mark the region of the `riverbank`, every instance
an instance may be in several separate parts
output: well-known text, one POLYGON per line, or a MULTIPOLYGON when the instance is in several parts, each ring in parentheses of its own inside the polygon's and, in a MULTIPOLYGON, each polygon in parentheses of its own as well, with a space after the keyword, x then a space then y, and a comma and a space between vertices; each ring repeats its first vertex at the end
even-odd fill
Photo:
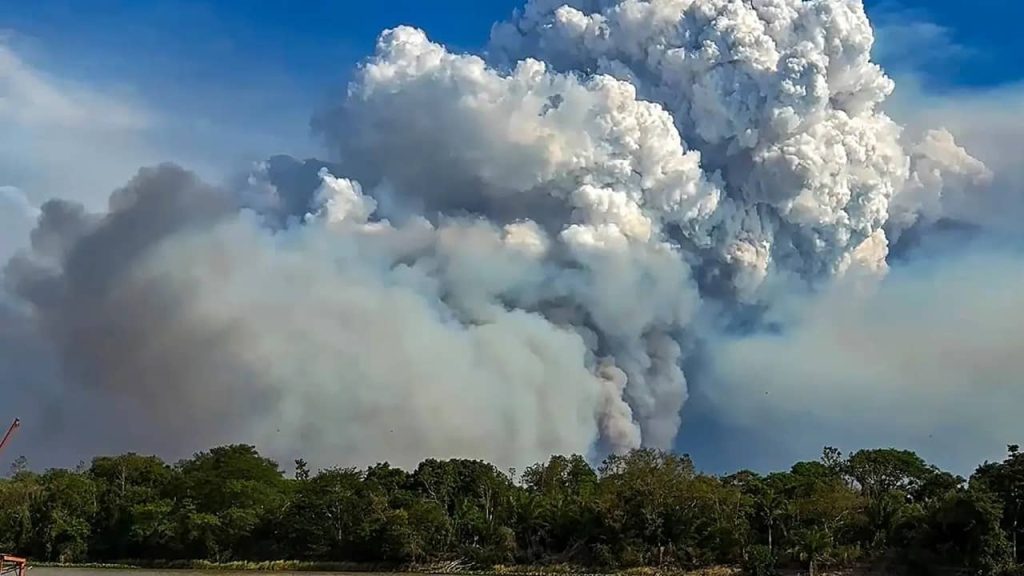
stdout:
POLYGON ((123 561, 111 563, 77 563, 31 562, 34 567, 98 570, 177 570, 239 572, 309 572, 363 574, 419 574, 473 576, 702 576, 738 576, 740 569, 730 567, 714 567, 695 570, 683 570, 656 568, 635 568, 624 570, 597 571, 593 569, 567 565, 533 566, 497 566, 487 569, 469 566, 459 562, 420 564, 390 565, 338 562, 283 561, 248 562, 244 561, 234 562, 180 561, 123 561))
MULTIPOLYGON (((312 573, 386 576, 392 575, 497 576, 742 576, 743 572, 737 567, 719 566, 690 570, 671 569, 650 567, 600 571, 568 565, 528 566, 496 566, 489 569, 474 568, 458 562, 424 564, 388 565, 338 562, 273 561, 257 562, 162 561, 156 562, 143 562, 123 561, 115 563, 75 563, 31 562, 33 567, 91 571, 104 570, 153 571, 264 572, 305 572, 312 573)), ((863 565, 853 567, 829 569, 824 568, 817 572, 817 576, 891 576, 894 572, 883 568, 863 565)), ((778 570, 779 576, 805 576, 807 571, 791 569, 778 570)))

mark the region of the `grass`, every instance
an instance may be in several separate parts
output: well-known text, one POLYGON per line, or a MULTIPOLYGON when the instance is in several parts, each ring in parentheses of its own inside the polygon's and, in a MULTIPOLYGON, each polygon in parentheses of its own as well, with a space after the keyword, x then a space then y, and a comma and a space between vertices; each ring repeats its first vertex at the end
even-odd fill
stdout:
POLYGON ((380 566, 351 563, 294 561, 285 560, 254 562, 250 561, 214 562, 204 560, 138 561, 125 560, 113 563, 77 563, 31 562, 31 566, 90 569, 125 569, 188 570, 217 571, 251 571, 274 572, 352 572, 395 571, 395 566, 380 566))

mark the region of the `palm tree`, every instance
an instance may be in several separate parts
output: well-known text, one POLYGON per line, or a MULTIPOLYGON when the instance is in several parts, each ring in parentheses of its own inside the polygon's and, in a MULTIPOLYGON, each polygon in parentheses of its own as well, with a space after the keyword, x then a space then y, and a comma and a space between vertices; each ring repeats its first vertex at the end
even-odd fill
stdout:
POLYGON ((826 530, 819 528, 813 528, 802 532, 798 535, 794 548, 792 552, 803 562, 807 564, 809 571, 809 576, 815 576, 817 565, 820 561, 827 560, 833 549, 833 542, 831 536, 826 530))
POLYGON ((769 552, 774 553, 774 529, 784 516, 788 509, 788 501, 782 496, 772 489, 768 488, 760 493, 755 500, 755 511, 766 527, 767 531, 767 543, 769 552))

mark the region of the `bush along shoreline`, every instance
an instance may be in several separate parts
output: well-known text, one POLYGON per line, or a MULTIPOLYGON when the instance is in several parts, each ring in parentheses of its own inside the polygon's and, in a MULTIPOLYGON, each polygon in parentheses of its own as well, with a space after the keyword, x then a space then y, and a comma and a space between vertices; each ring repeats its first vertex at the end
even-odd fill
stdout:
POLYGON ((670 568, 643 567, 620 570, 595 571, 591 568, 567 565, 525 566, 494 566, 486 569, 470 566, 460 561, 419 564, 374 564, 341 562, 288 561, 290 560, 215 562, 200 560, 148 560, 144 561, 125 560, 108 563, 85 563, 33 562, 34 567, 99 570, 135 570, 237 572, 301 572, 343 574, 419 574, 473 576, 606 576, 612 575, 633 576, 737 576, 742 570, 734 567, 714 567, 692 570, 674 570, 670 568))
POLYGON ((33 562, 34 567, 99 570, 135 570, 237 572, 301 572, 343 574, 403 574, 481 576, 660 576, 740 576, 742 572, 741 568, 721 566, 690 570, 681 570, 669 568, 641 567, 618 570, 595 571, 591 568, 568 565, 520 566, 494 566, 486 569, 470 566, 460 561, 419 564, 374 564, 343 562, 321 562, 281 560, 256 562, 252 561, 214 562, 203 560, 157 560, 147 561, 125 560, 111 563, 83 563, 33 562))
POLYGON ((99 457, 75 470, 30 471, 22 459, 0 484, 0 550, 29 557, 36 566, 259 571, 399 572, 528 576, 534 574, 753 574, 895 573, 918 574, 1024 574, 1024 456, 1014 444, 1003 461, 981 463, 968 479, 941 471, 912 452, 894 449, 864 450, 845 455, 827 447, 819 460, 795 463, 787 470, 769 474, 741 471, 726 475, 701 474, 687 456, 644 449, 609 457, 595 469, 581 456, 558 456, 517 473, 475 460, 425 460, 411 471, 380 464, 366 469, 326 468, 313 472, 301 458, 290 475, 246 444, 218 447, 173 464, 139 454, 99 457))

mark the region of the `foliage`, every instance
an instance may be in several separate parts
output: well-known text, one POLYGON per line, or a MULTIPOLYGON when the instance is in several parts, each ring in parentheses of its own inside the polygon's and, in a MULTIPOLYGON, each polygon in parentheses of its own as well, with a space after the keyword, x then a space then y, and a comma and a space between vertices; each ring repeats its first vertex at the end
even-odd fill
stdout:
POLYGON ((987 463, 978 468, 972 481, 975 485, 996 495, 1002 508, 1001 519, 1002 526, 1010 539, 1012 556, 1015 562, 1021 562, 1024 551, 1020 550, 1019 542, 1024 532, 1024 455, 1021 454, 1017 445, 1010 445, 1007 458, 1002 463, 987 463))
POLYGON ((560 569, 655 569, 667 572, 731 564, 754 576, 769 576, 787 568, 812 572, 866 562, 895 564, 919 573, 1021 574, 1017 542, 1024 528, 1024 458, 1014 445, 1004 461, 980 466, 969 482, 931 466, 914 453, 890 449, 857 451, 847 457, 828 447, 819 461, 795 463, 788 471, 763 475, 746 470, 725 477, 701 474, 687 456, 646 449, 610 456, 594 469, 582 456, 555 456, 516 475, 475 459, 427 460, 410 472, 383 463, 366 469, 329 468, 313 471, 304 459, 295 460, 295 475, 287 478, 277 464, 245 444, 213 448, 170 466, 156 457, 133 454, 97 458, 79 469, 31 473, 22 461, 0 485, 0 547, 41 561, 115 563, 125 559, 162 566, 300 566, 403 565, 548 566, 560 569))
POLYGON ((767 545, 754 545, 749 548, 742 564, 743 572, 748 576, 775 576, 777 573, 776 565, 777 561, 773 552, 767 545))

